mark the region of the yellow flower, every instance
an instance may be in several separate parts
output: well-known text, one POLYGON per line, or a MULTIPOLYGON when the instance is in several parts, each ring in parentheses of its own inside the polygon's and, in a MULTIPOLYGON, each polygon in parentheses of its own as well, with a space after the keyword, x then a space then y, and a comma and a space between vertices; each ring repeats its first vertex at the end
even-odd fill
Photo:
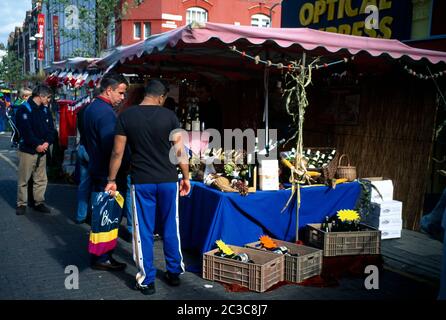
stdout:
POLYGON ((350 221, 359 221, 360 219, 359 213, 357 211, 353 210, 339 210, 337 213, 338 218, 343 222, 350 221))

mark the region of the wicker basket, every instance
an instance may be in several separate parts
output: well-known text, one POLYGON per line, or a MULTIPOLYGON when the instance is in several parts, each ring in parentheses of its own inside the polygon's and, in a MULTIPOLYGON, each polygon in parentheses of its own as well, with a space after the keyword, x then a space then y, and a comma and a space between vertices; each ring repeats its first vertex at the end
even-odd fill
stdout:
POLYGON ((356 167, 350 165, 350 160, 348 156, 349 155, 344 154, 340 156, 337 168, 336 173, 337 178, 345 178, 349 180, 347 181, 352 181, 356 179, 357 177, 356 167), (348 162, 347 166, 341 166, 341 162, 344 157, 346 157, 348 162))
MULTIPOLYGON (((339 154, 336 152, 333 159, 329 162, 327 166, 320 168, 312 169, 308 170, 320 172, 322 180, 325 182, 334 178, 335 178, 336 173, 338 165, 339 154)), ((313 149, 321 151, 323 151, 330 150, 328 151, 334 150, 334 148, 324 147, 318 147, 320 148, 314 147, 307 147, 303 149, 313 149)))

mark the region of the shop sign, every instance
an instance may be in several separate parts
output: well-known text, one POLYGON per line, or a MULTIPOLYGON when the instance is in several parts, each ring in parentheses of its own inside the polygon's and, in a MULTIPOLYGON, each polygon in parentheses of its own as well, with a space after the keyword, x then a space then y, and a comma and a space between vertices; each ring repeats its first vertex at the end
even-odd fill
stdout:
POLYGON ((55 15, 54 17, 53 15, 53 25, 54 45, 54 61, 60 61, 60 38, 59 21, 59 17, 55 15))
POLYGON ((37 41, 38 60, 42 62, 45 58, 44 45, 44 35, 45 15, 43 14, 38 14, 38 31, 39 37, 37 41))
POLYGON ((282 28, 306 27, 326 31, 344 34, 377 38, 396 39, 405 40, 410 38, 412 19, 412 2, 408 0, 312 0, 284 0, 282 4, 282 28))

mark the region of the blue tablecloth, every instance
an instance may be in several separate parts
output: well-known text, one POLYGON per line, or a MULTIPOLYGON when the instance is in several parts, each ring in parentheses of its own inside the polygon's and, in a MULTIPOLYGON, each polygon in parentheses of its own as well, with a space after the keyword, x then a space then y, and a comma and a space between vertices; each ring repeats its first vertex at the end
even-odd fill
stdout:
MULTIPOLYGON (((258 191, 245 197, 235 193, 224 193, 198 182, 192 182, 192 188, 189 196, 180 198, 179 214, 182 248, 198 251, 202 254, 214 248, 215 241, 221 239, 228 244, 242 246, 247 243, 257 241, 261 235, 266 234, 280 240, 295 241, 296 217, 296 195, 285 211, 281 213, 291 194, 291 190, 269 191, 258 191)), ((332 216, 340 209, 353 209, 360 194, 360 185, 356 182, 337 185, 335 189, 322 186, 305 187, 301 189, 301 206, 299 214, 299 230, 303 229, 308 223, 321 223, 326 216, 332 216)))

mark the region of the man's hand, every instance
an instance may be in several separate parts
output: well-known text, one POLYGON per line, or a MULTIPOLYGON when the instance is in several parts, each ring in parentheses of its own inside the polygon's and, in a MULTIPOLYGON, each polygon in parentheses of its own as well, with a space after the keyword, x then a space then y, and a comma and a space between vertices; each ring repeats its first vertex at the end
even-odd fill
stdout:
POLYGON ((40 146, 37 146, 35 150, 39 153, 43 153, 47 151, 46 150, 43 145, 38 145, 40 146))
POLYGON ((191 187, 190 180, 188 179, 182 179, 180 182, 180 196, 187 196, 189 194, 191 187))
POLYGON ((47 142, 46 142, 42 145, 44 149, 44 153, 45 152, 47 151, 49 147, 49 143, 47 142))
POLYGON ((107 192, 109 192, 112 197, 115 197, 116 196, 117 186, 115 182, 109 182, 106 186, 104 191, 107 192))

